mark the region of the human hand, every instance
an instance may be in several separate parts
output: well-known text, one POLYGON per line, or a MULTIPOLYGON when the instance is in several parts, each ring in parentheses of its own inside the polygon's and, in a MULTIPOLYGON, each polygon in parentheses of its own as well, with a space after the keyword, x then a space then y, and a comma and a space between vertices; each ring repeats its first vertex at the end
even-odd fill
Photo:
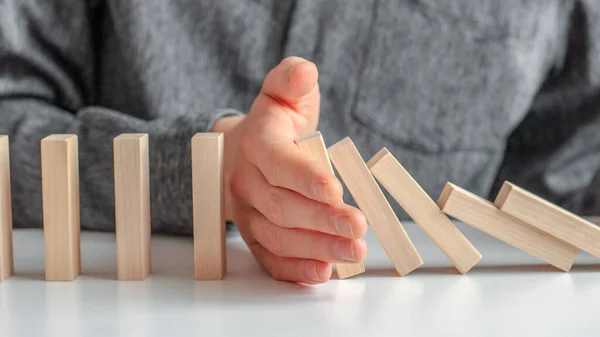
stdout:
POLYGON ((247 116, 227 118, 214 125, 213 131, 225 131, 225 174, 228 181, 226 191, 227 217, 236 223, 244 240, 255 257, 274 279, 314 284, 325 282, 331 277, 331 263, 354 263, 362 261, 366 255, 366 243, 361 238, 366 232, 366 219, 359 210, 342 202, 343 187, 332 172, 319 165, 300 150, 293 141, 298 137, 315 131, 318 123, 320 99, 317 68, 313 63, 297 57, 289 57, 284 60, 266 76, 260 93, 255 100, 247 116))

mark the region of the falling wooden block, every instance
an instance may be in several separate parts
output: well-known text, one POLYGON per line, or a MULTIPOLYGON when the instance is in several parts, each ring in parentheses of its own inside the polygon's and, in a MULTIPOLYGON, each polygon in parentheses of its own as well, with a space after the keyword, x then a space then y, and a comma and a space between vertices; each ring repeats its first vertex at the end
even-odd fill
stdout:
POLYGON ((522 221, 510 215, 499 210, 494 204, 451 183, 447 183, 438 201, 439 208, 445 213, 467 224, 538 258, 564 271, 569 271, 573 264, 578 252, 577 248, 550 235, 533 227, 522 221))
POLYGON ((353 143, 348 137, 331 146, 328 150, 330 158, 344 182, 383 246, 399 274, 404 276, 421 266, 423 262, 417 251, 370 172, 360 154, 353 143))
POLYGON ((149 165, 149 147, 147 134, 122 134, 114 139, 113 143, 114 151, 114 183, 115 205, 115 218, 117 257, 117 280, 144 280, 151 273, 151 245, 150 194, 149 165))
POLYGON ((384 148, 368 161, 367 165, 372 173, 377 179, 407 213, 425 232, 444 253, 454 265, 460 273, 466 273, 481 259, 481 255, 460 231, 439 208, 436 204, 388 150, 384 148))
POLYGON ((195 276, 195 280, 218 280, 223 278, 226 272, 226 233, 224 207, 224 194, 223 155, 224 137, 222 133, 198 133, 191 139, 192 163, 193 221, 195 276))
POLYGON ((12 233, 12 215, 11 196, 10 173, 9 146, 9 141, 8 136, 0 136, 0 281, 4 280, 10 277, 14 272, 12 233))
POLYGON ((502 187, 495 200, 495 205, 504 212, 513 216, 529 224, 534 227, 597 257, 600 258, 600 229, 592 223, 517 186, 509 182, 505 182, 502 187))
MULTIPOLYGON (((317 164, 327 168, 333 173, 333 169, 329 160, 326 147, 320 132, 316 132, 296 139, 296 143, 299 148, 317 162, 317 164)), ((362 273, 366 270, 362 261, 357 263, 336 263, 336 271, 339 279, 345 279, 362 273)))
POLYGON ((79 190, 78 145, 77 135, 57 134, 41 139, 41 167, 43 199, 43 219, 46 266, 46 281, 72 281, 79 275, 81 269, 80 252, 80 223, 79 190))

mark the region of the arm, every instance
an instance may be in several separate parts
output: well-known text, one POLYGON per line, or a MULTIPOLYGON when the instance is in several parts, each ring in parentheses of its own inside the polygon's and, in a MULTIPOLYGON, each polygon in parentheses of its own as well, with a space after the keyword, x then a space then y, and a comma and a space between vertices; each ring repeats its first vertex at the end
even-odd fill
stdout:
POLYGON ((0 133, 9 135, 11 142, 11 157, 14 221, 17 227, 41 226, 40 140, 51 133, 73 133, 79 136, 80 166, 81 223, 84 228, 111 231, 114 227, 113 165, 112 138, 124 132, 144 132, 150 135, 151 194, 152 206, 152 230, 156 232, 191 233, 191 200, 190 140, 194 133, 209 130, 216 119, 235 112, 229 111, 192 112, 188 114, 174 115, 150 121, 138 119, 116 111, 93 106, 95 50, 92 35, 94 20, 94 8, 86 1, 40 0, 34 1, 0 0, 0 133))
POLYGON ((592 0, 573 1, 569 12, 564 13, 564 19, 569 22, 566 26, 564 54, 554 66, 533 104, 530 113, 515 130, 509 140, 505 159, 497 181, 497 187, 505 179, 511 180, 580 215, 600 214, 600 3, 592 0))

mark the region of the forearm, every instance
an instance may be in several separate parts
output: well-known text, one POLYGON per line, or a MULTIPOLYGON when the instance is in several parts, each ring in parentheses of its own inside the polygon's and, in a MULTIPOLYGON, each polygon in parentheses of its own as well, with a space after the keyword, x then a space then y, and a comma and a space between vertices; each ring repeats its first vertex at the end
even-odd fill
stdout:
POLYGON ((51 133, 73 133, 79 136, 81 228, 99 230, 114 230, 114 195, 112 139, 121 133, 148 133, 150 141, 150 166, 152 230, 156 232, 182 234, 190 234, 192 229, 191 196, 191 172, 190 139, 197 132, 210 131, 215 121, 221 117, 238 113, 234 111, 219 111, 207 113, 193 113, 146 121, 129 116, 107 109, 96 107, 84 108, 75 115, 42 101, 31 99, 0 100, 0 133, 9 135, 11 143, 11 159, 14 221, 16 227, 38 227, 42 225, 42 213, 40 163, 40 140, 51 133))

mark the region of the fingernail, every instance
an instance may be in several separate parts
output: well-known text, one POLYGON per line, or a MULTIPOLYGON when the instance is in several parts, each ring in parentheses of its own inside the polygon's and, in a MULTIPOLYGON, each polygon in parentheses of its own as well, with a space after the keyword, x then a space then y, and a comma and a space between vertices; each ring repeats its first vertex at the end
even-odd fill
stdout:
POLYGON ((348 216, 343 215, 341 216, 336 216, 334 219, 334 225, 338 233, 342 236, 346 237, 355 238, 350 221, 350 217, 348 216))
POLYGON ((327 203, 329 203, 329 202, 326 190, 326 186, 327 184, 323 181, 315 181, 313 184, 313 194, 315 198, 320 201, 327 203))
POLYGON ((321 282, 321 281, 318 276, 318 274, 316 268, 316 262, 312 261, 307 261, 305 264, 305 269, 307 277, 311 280, 317 282, 321 282))
POLYGON ((289 82, 290 76, 292 72, 298 64, 302 63, 303 62, 299 60, 289 65, 289 69, 287 71, 286 77, 286 81, 289 82))
POLYGON ((355 256, 351 241, 349 240, 339 240, 334 246, 334 255, 340 259, 346 261, 354 262, 355 260, 355 256))

